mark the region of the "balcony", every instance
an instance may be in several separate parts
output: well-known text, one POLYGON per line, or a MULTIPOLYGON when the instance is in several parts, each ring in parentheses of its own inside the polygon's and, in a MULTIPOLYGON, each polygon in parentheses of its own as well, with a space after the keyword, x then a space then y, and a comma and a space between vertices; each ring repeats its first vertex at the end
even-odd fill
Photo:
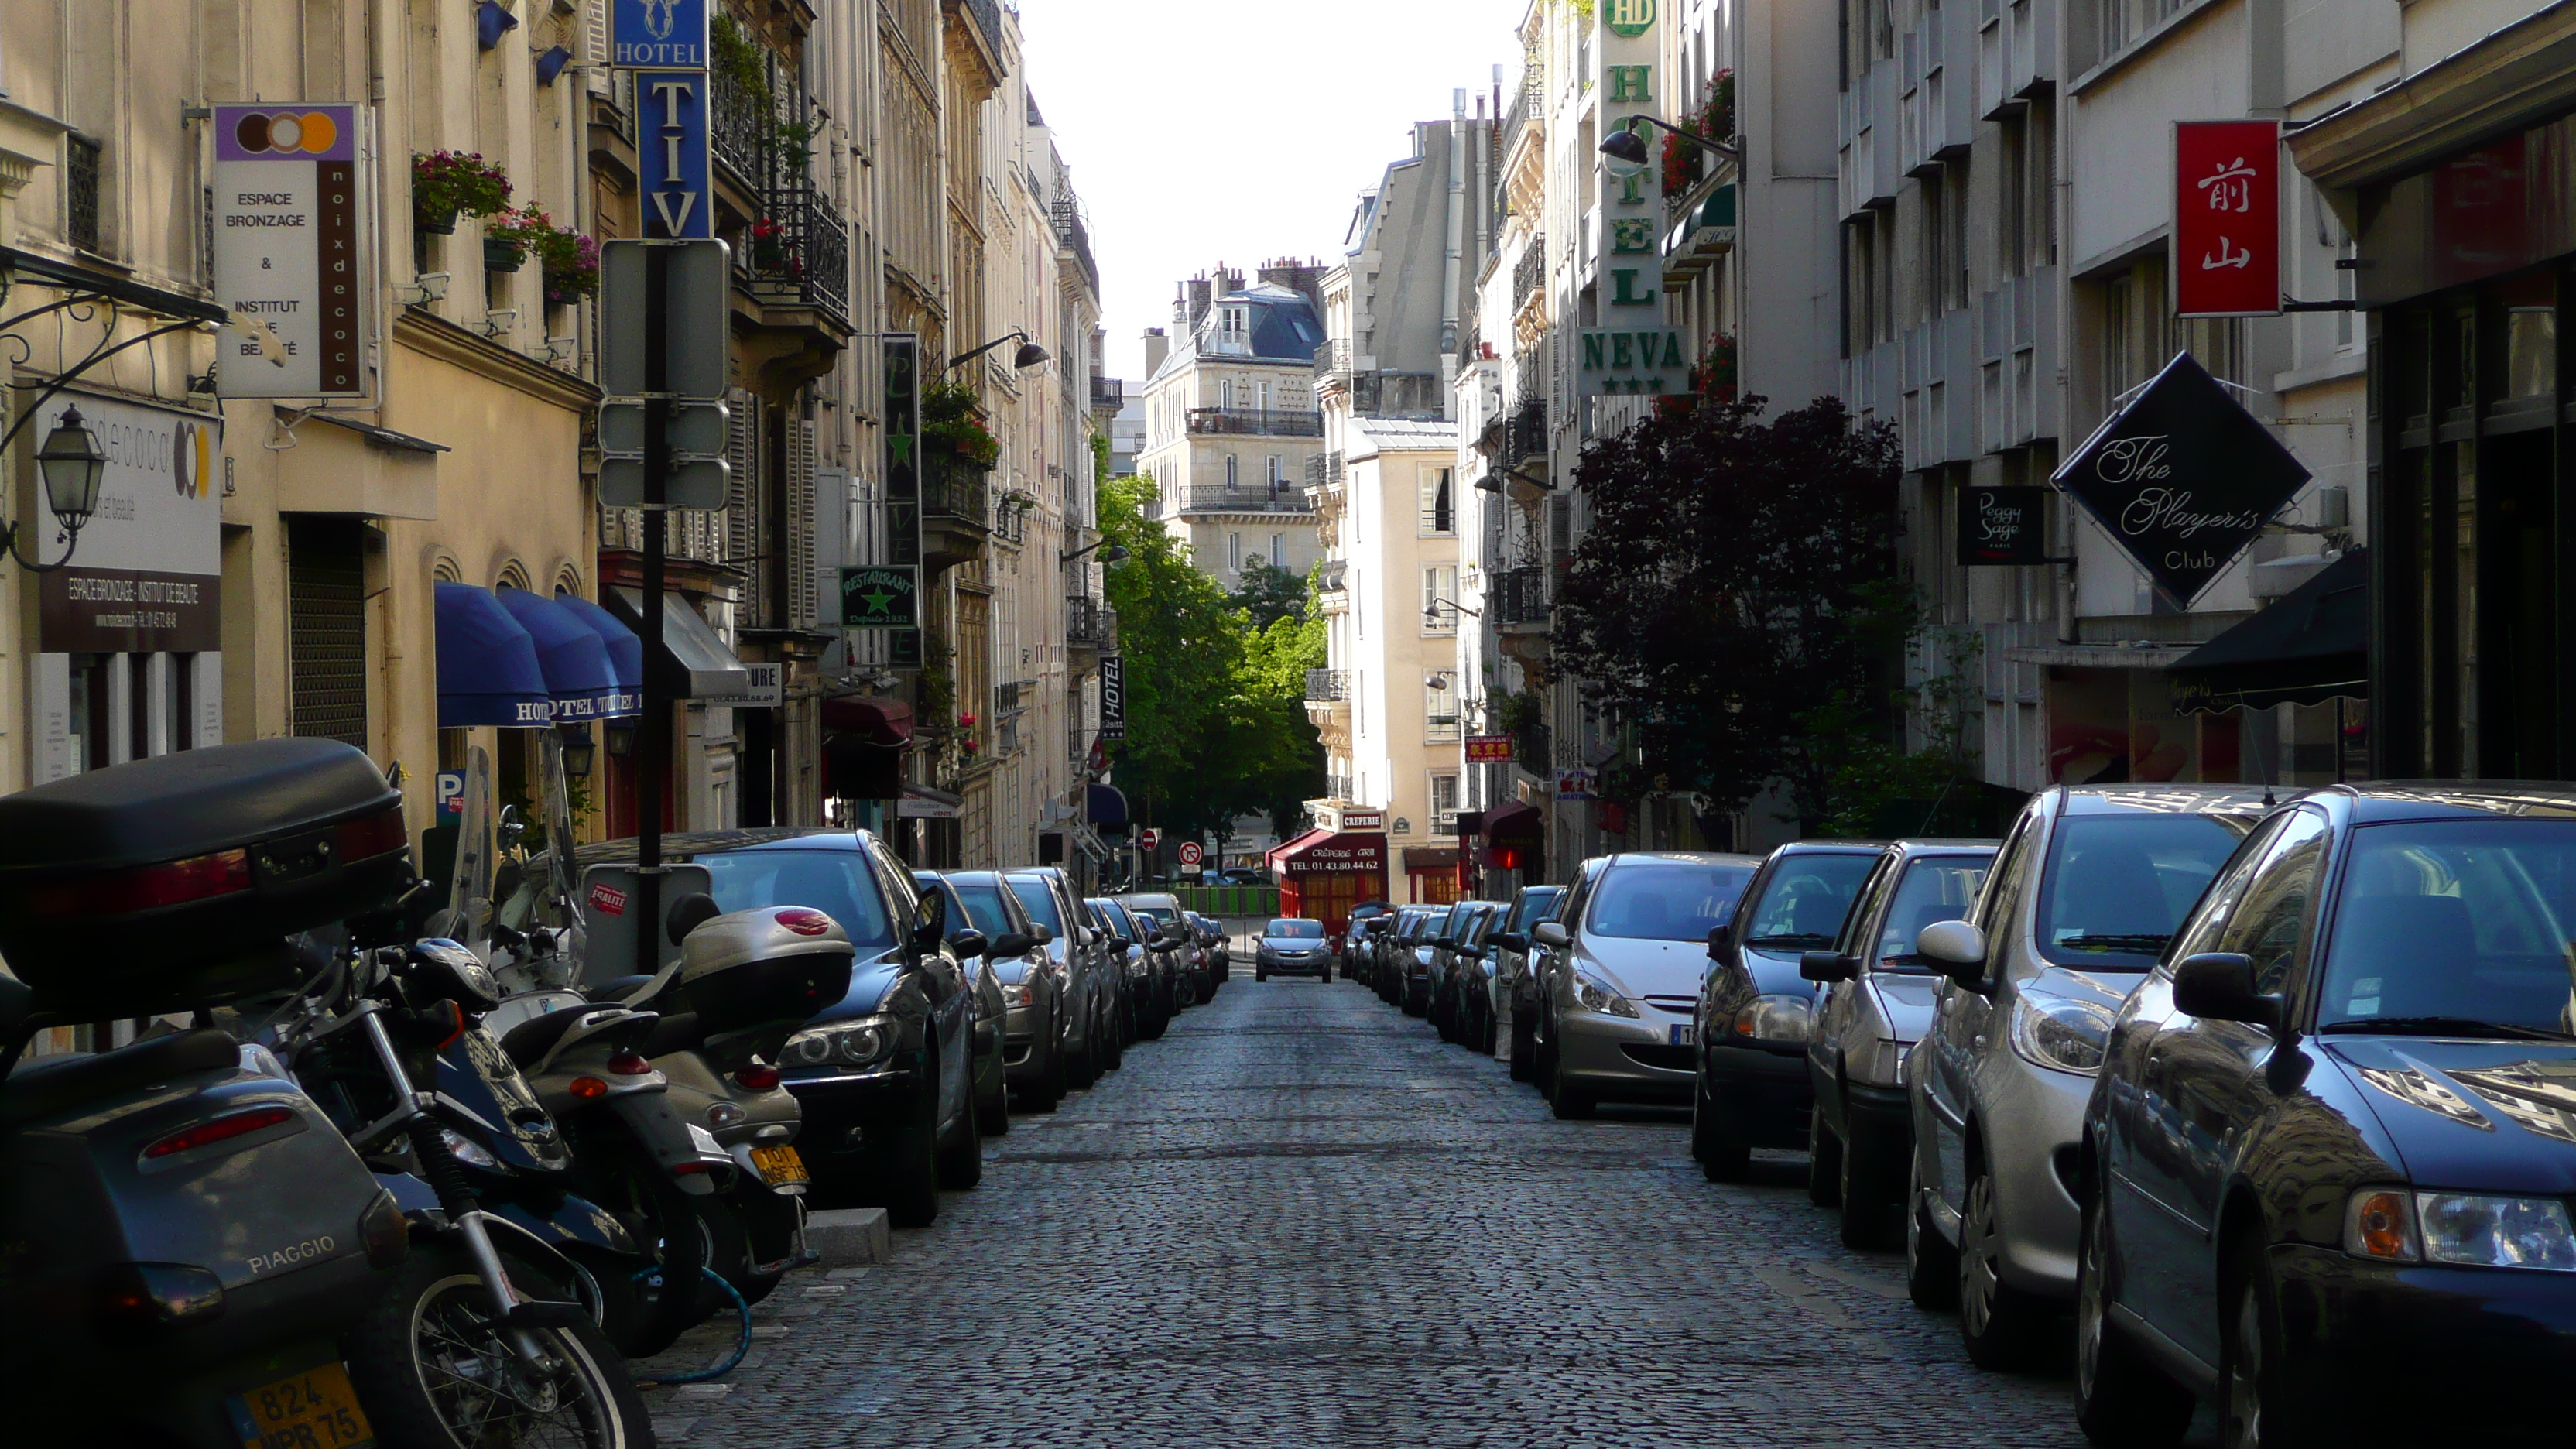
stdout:
POLYGON ((1090 405, 1096 411, 1108 411, 1113 413, 1123 407, 1125 402, 1125 385, 1122 379, 1103 377, 1095 374, 1090 379, 1090 405))
POLYGON ((1184 515, 1195 513, 1220 513, 1309 514, 1315 510, 1307 487, 1283 480, 1274 483, 1233 485, 1219 484, 1189 484, 1178 489, 1179 512, 1184 515))
POLYGON ((1052 201, 1051 216, 1059 244, 1072 252, 1095 294, 1100 289, 1099 272, 1089 239, 1087 225, 1078 200, 1069 195, 1059 195, 1052 201))
POLYGON ((1346 704, 1350 701, 1351 671, 1322 668, 1306 670, 1305 699, 1308 703, 1346 704))
POLYGON ((1498 155, 1507 159, 1513 155, 1515 146, 1524 132, 1537 119, 1540 102, 1535 84, 1525 84, 1516 93, 1512 104, 1505 114, 1499 133, 1498 155))
POLYGON ((1084 595, 1067 597, 1066 636, 1068 644, 1075 648, 1098 649, 1104 639, 1104 617, 1108 612, 1099 599, 1084 595))
POLYGON ((991 534, 990 474, 984 470, 959 466, 934 456, 926 459, 922 479, 922 532, 924 561, 933 572, 985 556, 991 534))
POLYGON ((1313 359, 1313 372, 1318 387, 1337 381, 1346 385, 1353 368, 1353 356, 1349 340, 1329 340, 1315 351, 1313 359))
POLYGON ((1546 583, 1547 570, 1536 565, 1499 571, 1489 577, 1487 592, 1487 615, 1498 627, 1507 629, 1534 626, 1544 629, 1550 620, 1546 583))
POLYGON ((714 161, 733 172, 733 177, 746 191, 761 192, 772 180, 774 121, 762 97, 721 68, 710 72, 709 146, 714 161))
POLYGON ((1319 593, 1333 593, 1345 591, 1347 584, 1348 562, 1342 559, 1330 559, 1317 564, 1315 575, 1315 584, 1319 593))
POLYGON ((1035 684, 1027 681, 994 684, 992 688, 991 715, 997 722, 1024 712, 1035 693, 1035 684))
POLYGON ((1308 490, 1337 489, 1343 485, 1345 473, 1343 455, 1337 451, 1311 455, 1304 466, 1308 490))
MULTIPOLYGON (((1444 715, 1430 715, 1426 721, 1425 742, 1435 744, 1452 744, 1460 742, 1464 736, 1460 718, 1455 713, 1444 715)), ((1454 833, 1454 831, 1442 831, 1441 833, 1454 833)))
POLYGON ((1356 800, 1356 777, 1344 774, 1327 774, 1323 799, 1338 802, 1352 802, 1356 800))
POLYGON ((1532 237, 1524 248, 1514 268, 1513 279, 1513 312, 1517 317, 1529 306, 1533 298, 1542 296, 1546 276, 1547 237, 1540 235, 1532 237))
POLYGON ((1510 416, 1505 427, 1504 449, 1501 460, 1505 466, 1516 466, 1525 462, 1538 461, 1543 468, 1549 449, 1546 408, 1543 400, 1535 396, 1525 398, 1510 416))
POLYGON ((735 251, 737 284, 768 307, 812 308, 845 333, 848 329, 849 245, 846 224, 824 196, 803 184, 766 188, 760 195, 765 215, 755 222, 746 244, 735 251))
POLYGON ((1193 435, 1300 437, 1321 437, 1323 433, 1321 412, 1313 410, 1217 408, 1191 408, 1187 415, 1187 431, 1193 435))

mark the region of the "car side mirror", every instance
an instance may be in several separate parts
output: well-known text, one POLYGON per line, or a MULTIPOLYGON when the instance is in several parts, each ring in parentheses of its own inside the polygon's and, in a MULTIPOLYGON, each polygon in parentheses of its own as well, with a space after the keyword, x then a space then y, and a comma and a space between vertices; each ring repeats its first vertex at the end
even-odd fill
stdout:
POLYGON ((1854 958, 1829 950, 1811 950, 1803 953, 1800 962, 1800 974, 1803 979, 1813 982, 1828 983, 1856 980, 1858 963, 1854 958))
POLYGON ((1724 924, 1711 927, 1707 935, 1707 953, 1713 959, 1721 957, 1731 943, 1731 928, 1724 924))
POLYGON ((987 955, 989 948, 988 939, 981 931, 973 928, 964 928, 948 939, 949 948, 961 959, 971 959, 987 955))
POLYGON ((915 952, 928 952, 937 950, 945 933, 947 908, 945 896, 936 890, 924 893, 919 899, 911 939, 915 952))
POLYGON ((1085 946, 1096 946, 1102 941, 1102 934, 1100 930, 1094 927, 1078 926, 1074 928, 1077 932, 1080 943, 1085 946))
POLYGON ((1564 925, 1558 922, 1551 921, 1536 923, 1529 936, 1539 944, 1554 949, 1563 949, 1571 945, 1571 937, 1564 925))
POLYGON ((1041 938, 1032 932, 1006 932, 990 941, 987 949, 990 956, 1002 958, 1023 956, 1042 943, 1041 938))
POLYGON ((1528 938, 1523 932, 1507 931, 1498 934, 1493 938, 1494 944, 1505 950, 1524 951, 1528 948, 1528 938))
POLYGON ((1056 939, 1054 929, 1043 924, 1033 924, 1031 932, 1033 944, 1040 945, 1050 944, 1056 939))
POLYGON ((1167 925, 1161 930, 1160 939, 1166 945, 1183 945, 1188 939, 1188 932, 1177 925, 1167 925))
POLYGON ((1987 943, 1981 930, 1970 922, 1954 920, 1941 922, 1924 927, 1917 937, 1917 951, 1953 980, 1972 989, 1983 979, 1988 953, 1987 943))
POLYGON ((2205 1020, 2241 1022, 2279 1031, 2283 1016, 2283 999, 2258 992, 2252 958, 2240 953, 2213 952, 2188 956, 2175 967, 2172 995, 2176 1009, 2205 1020))

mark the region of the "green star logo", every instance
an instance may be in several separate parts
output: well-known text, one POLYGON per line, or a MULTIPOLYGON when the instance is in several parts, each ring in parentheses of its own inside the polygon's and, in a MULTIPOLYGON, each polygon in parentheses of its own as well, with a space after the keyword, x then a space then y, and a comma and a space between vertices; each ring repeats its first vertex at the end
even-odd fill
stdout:
POLYGON ((868 612, 873 615, 886 615, 896 596, 880 587, 859 596, 868 607, 868 612))

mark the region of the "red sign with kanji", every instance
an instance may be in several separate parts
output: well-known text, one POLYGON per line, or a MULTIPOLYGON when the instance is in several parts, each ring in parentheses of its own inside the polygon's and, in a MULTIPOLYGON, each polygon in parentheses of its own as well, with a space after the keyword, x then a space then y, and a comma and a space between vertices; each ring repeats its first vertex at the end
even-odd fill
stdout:
POLYGON ((2267 121, 2176 122, 2171 266, 2175 314, 2184 317, 2276 315, 2281 312, 2280 169, 2279 122, 2267 121))

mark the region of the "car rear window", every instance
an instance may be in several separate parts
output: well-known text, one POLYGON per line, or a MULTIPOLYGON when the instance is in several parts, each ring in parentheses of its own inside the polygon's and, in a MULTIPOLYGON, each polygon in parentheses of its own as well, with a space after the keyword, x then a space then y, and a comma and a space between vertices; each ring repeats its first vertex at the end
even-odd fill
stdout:
POLYGON ((1001 899, 999 887, 989 883, 974 884, 952 880, 948 882, 963 904, 973 926, 991 938, 1015 929, 1001 899))
POLYGON ((1917 951, 1917 937, 1926 926, 1965 918, 1992 860, 1988 855, 1920 857, 1907 865, 1882 922, 1874 969, 1930 972, 1932 966, 1917 951))
POLYGON ((1563 893, 1561 887, 1527 890, 1515 907, 1508 930, 1525 932, 1533 923, 1548 918, 1563 893))
POLYGON ((803 906, 822 911, 840 924, 860 953, 893 948, 896 935, 864 857, 854 852, 773 849, 723 852, 698 856, 694 863, 709 870, 712 896, 726 913, 772 906, 803 906))

